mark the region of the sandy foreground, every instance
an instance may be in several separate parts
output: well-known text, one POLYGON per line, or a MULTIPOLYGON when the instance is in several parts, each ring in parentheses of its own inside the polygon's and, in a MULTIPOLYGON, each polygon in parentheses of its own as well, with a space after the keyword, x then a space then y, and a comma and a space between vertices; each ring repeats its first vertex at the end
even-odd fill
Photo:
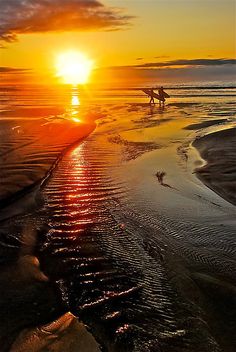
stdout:
MULTIPOLYGON (((46 182, 34 195, 40 193, 41 202, 33 213, 2 221, 1 231, 3 235, 1 250, 2 263, 0 309, 4 318, 1 323, 1 342, 5 351, 11 346, 11 351, 99 351, 99 343, 109 351, 233 351, 234 339, 233 332, 235 327, 232 315, 235 292, 235 259, 233 250, 235 227, 235 143, 235 118, 230 104, 204 106, 200 104, 169 104, 164 109, 137 103, 125 104, 104 105, 95 131, 82 142, 66 152, 46 182), (91 330, 93 337, 75 317, 79 317, 91 330)), ((6 209, 1 210, 2 218, 7 218, 6 209)), ((19 198, 17 205, 18 214, 21 202, 19 198)))

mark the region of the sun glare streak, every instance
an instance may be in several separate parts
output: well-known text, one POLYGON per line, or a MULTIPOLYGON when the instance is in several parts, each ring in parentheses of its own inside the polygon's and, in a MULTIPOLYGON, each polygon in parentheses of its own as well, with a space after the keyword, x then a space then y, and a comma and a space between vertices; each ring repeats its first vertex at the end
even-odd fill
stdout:
POLYGON ((71 101, 71 106, 70 108, 71 118, 74 122, 79 123, 81 122, 81 119, 78 117, 79 113, 80 102, 79 95, 77 88, 75 88, 72 90, 71 101))
POLYGON ((72 95, 71 104, 73 106, 79 106, 80 104, 79 98, 78 95, 72 95))
POLYGON ((61 78, 64 83, 73 85, 84 84, 88 82, 91 71, 93 67, 93 62, 89 59, 83 54, 75 51, 70 51, 61 54, 57 57, 56 66, 57 76, 61 78))

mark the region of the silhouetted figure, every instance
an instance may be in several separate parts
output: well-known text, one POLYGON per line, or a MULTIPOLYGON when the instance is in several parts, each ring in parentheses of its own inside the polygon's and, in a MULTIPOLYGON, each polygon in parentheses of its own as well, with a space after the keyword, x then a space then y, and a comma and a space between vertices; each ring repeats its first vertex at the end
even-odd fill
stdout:
POLYGON ((150 90, 151 94, 149 104, 155 104, 153 95, 154 91, 154 90, 152 87, 150 90))
POLYGON ((165 94, 163 87, 160 87, 158 90, 158 94, 160 98, 159 97, 159 102, 160 106, 162 102, 163 106, 165 102, 165 96, 166 92, 165 94))

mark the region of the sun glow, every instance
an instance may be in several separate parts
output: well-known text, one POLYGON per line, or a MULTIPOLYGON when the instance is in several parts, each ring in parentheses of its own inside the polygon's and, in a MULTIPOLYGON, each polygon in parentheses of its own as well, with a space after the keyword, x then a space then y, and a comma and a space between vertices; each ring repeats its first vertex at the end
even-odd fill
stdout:
POLYGON ((69 84, 75 85, 80 84, 84 84, 88 82, 91 71, 93 67, 93 62, 89 59, 83 54, 79 52, 73 51, 69 51, 71 52, 66 52, 61 54, 57 57, 56 64, 57 76, 62 78, 63 82, 69 84))

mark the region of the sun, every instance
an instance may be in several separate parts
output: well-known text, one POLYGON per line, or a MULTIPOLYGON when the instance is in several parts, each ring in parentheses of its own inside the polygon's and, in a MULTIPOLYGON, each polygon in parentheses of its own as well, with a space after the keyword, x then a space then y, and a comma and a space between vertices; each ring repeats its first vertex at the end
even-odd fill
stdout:
POLYGON ((75 51, 68 51, 58 55, 56 59, 56 68, 57 76, 61 78, 64 83, 75 85, 84 84, 88 82, 91 71, 93 67, 93 61, 88 58, 82 53, 75 51))

